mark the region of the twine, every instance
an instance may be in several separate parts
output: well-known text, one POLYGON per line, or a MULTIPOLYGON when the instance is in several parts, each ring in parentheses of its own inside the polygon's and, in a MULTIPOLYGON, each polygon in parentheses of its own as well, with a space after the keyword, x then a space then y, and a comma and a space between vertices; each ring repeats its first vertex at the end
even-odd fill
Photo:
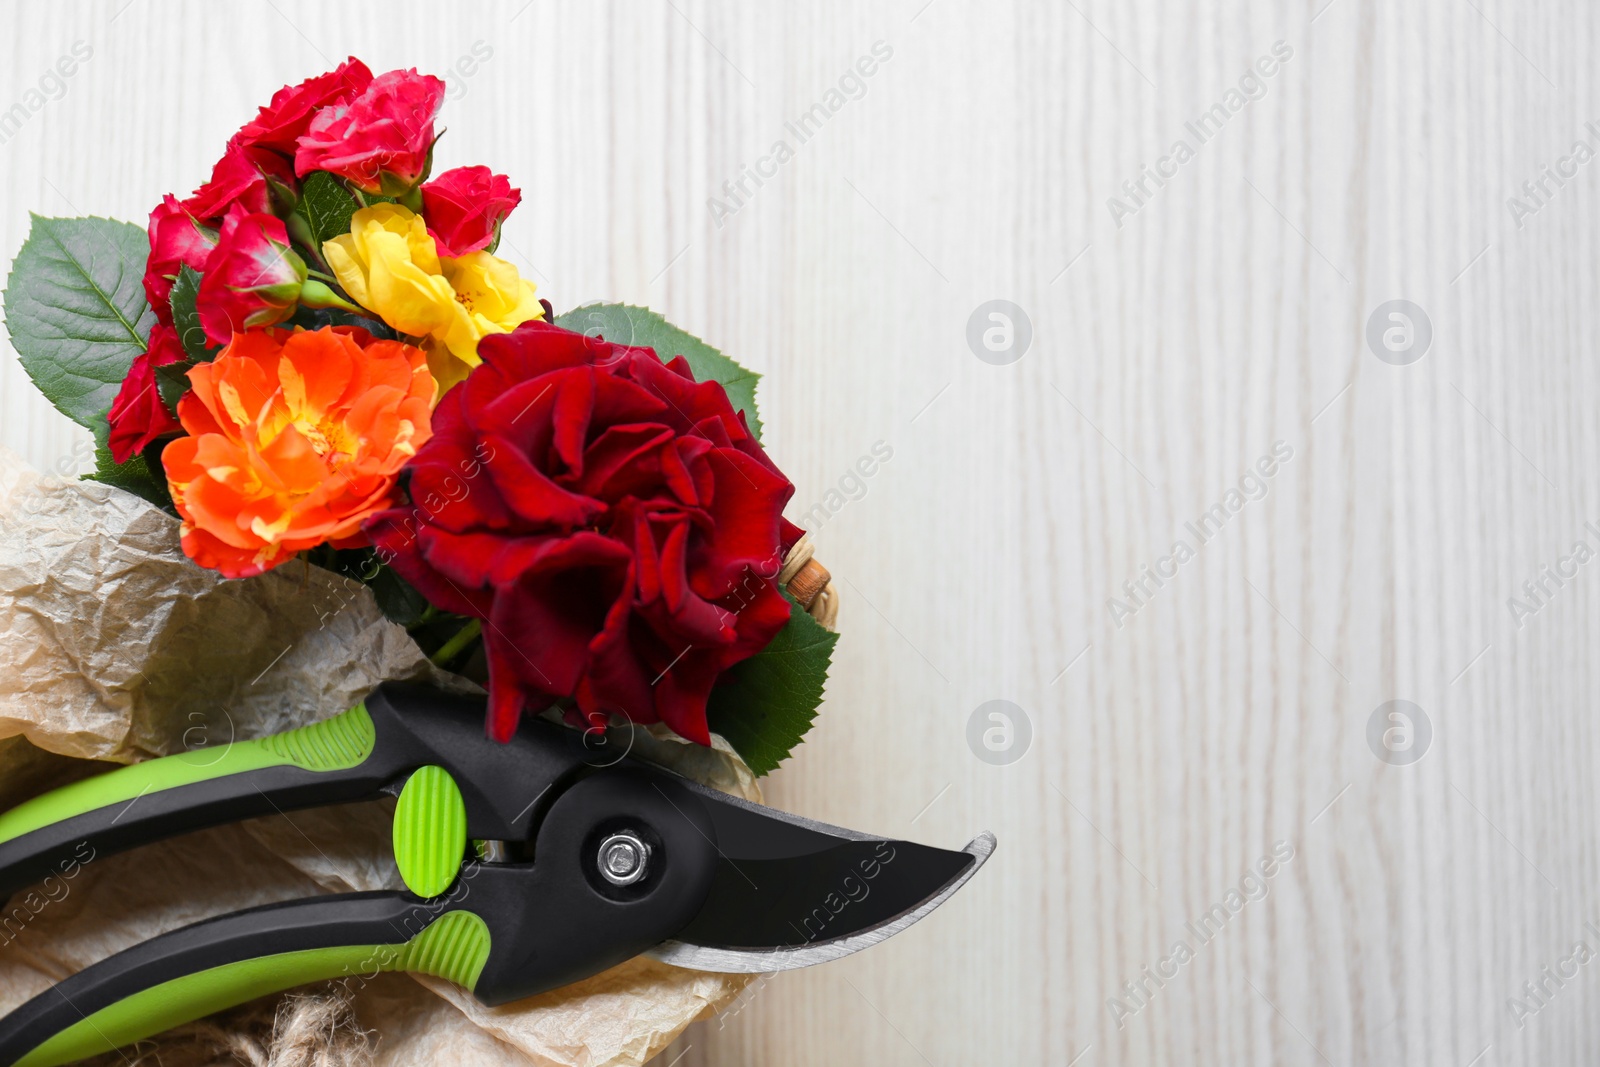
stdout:
POLYGON ((276 1005, 255 1003, 209 1022, 203 1021, 178 1028, 154 1041, 140 1043, 134 1064, 140 1067, 239 1067, 366 1067, 371 1063, 374 1046, 371 1034, 358 1025, 347 994, 335 985, 319 991, 285 996, 276 1005))
POLYGON ((828 570, 814 558, 814 548, 810 535, 806 533, 791 548, 780 571, 778 581, 813 618, 827 629, 834 630, 839 606, 839 595, 828 570))

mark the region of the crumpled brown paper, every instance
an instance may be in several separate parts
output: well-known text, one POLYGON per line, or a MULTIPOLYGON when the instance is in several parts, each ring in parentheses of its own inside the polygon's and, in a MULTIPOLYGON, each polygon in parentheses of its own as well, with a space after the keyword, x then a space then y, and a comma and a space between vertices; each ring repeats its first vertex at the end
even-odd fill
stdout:
MULTIPOLYGON (((381 680, 411 678, 447 685, 471 685, 435 670, 401 628, 385 619, 364 586, 295 562, 251 580, 228 581, 187 561, 179 548, 176 520, 143 500, 109 486, 44 477, 0 448, 0 808, 105 767, 89 760, 124 762, 269 734, 328 717, 356 703, 381 680)), ((390 848, 389 799, 247 821, 92 860, 54 888, 21 891, 5 906, 10 922, 0 928, 0 1012, 9 1011, 54 982, 110 954, 176 927, 241 908, 320 893, 401 888, 390 848)), ((379 1034, 374 1064, 575 1067, 643 1064, 690 1023, 734 999, 750 977, 699 973, 639 958, 566 988, 497 1009, 486 1008, 449 982, 391 975, 351 985, 357 1019, 379 1034)), ((709 752, 661 732, 636 730, 632 751, 737 795, 759 801, 755 777, 724 743, 709 752)))

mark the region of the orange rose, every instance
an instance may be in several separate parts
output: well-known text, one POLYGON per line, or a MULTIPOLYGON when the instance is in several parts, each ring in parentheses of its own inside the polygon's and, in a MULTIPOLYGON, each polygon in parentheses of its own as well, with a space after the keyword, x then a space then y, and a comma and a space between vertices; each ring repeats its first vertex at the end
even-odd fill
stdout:
POLYGON ((300 551, 328 542, 344 548, 366 543, 358 528, 365 517, 392 505, 397 473, 431 433, 430 412, 437 391, 422 350, 397 342, 372 340, 366 332, 342 326, 307 332, 274 330, 239 332, 213 362, 198 364, 188 374, 193 387, 178 404, 178 417, 188 435, 169 443, 162 456, 174 502, 182 519, 181 536, 184 552, 198 563, 234 578, 268 571, 300 551))

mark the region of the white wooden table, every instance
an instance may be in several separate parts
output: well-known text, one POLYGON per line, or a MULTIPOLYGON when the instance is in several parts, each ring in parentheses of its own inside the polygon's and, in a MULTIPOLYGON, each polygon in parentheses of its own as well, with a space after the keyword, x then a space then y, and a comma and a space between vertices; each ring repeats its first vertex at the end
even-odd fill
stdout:
MULTIPOLYGON (((1600 964, 1572 959, 1576 941, 1600 953, 1595 773, 1600 562, 1562 563, 1578 540, 1600 551, 1595 205, 1600 165, 1568 158, 1575 140, 1600 150, 1595 9, 1576 0, 1466 0, 1161 3, 1157 0, 777 6, 676 0, 622 4, 266 3, 32 2, 5 9, 0 109, 25 105, 0 147, 0 249, 19 247, 30 211, 141 219, 162 193, 198 184, 229 134, 276 88, 358 53, 375 68, 455 69, 440 157, 508 172, 526 197, 501 246, 560 308, 600 297, 648 304, 759 370, 768 448, 791 476, 844 593, 843 637, 820 726, 768 790, 775 804, 822 819, 954 846, 987 827, 1001 842, 990 867, 938 915, 873 952, 761 984, 727 1017, 691 1028, 661 1064, 1429 1064, 1583 1064, 1600 1059, 1600 964), (1032 343, 1005 366, 981 360, 967 341, 969 317, 991 299, 1024 309, 1032 343), (1009 753, 968 745, 969 718, 992 699, 1017 705, 1009 753), (1368 318, 1391 299, 1413 304, 1411 348, 1368 345, 1368 318), (1369 719, 1395 698, 1423 709, 1410 734, 1369 746, 1369 719), (39 79, 80 40, 93 55, 61 85, 39 79), (1572 575, 1531 602, 1522 589, 1548 565, 1572 575), (858 482, 851 472, 876 447, 893 455, 858 482)), ((78 432, 37 397, 13 358, 0 367, 0 440, 39 465, 74 464, 78 432)))

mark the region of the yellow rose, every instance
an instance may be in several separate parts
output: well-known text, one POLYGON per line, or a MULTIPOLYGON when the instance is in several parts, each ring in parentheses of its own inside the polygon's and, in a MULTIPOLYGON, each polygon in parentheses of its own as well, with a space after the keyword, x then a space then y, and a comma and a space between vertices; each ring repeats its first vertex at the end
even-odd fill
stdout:
POLYGON ((354 301, 373 312, 399 332, 418 337, 428 336, 452 322, 455 293, 443 275, 433 239, 428 235, 423 219, 400 205, 381 204, 355 212, 351 232, 324 242, 323 253, 339 282, 354 301))
POLYGON ((442 392, 462 379, 479 361, 476 344, 485 334, 507 332, 526 321, 543 317, 533 284, 521 278, 515 266, 486 252, 476 252, 457 259, 441 258, 422 218, 400 205, 386 203, 358 210, 352 218, 351 232, 323 243, 324 257, 349 296, 402 334, 422 338, 430 368, 442 392))
POLYGON ((522 278, 514 265, 485 251, 477 251, 455 259, 441 259, 443 273, 455 294, 455 315, 444 331, 432 336, 443 345, 429 345, 429 364, 441 382, 453 384, 480 362, 476 352, 478 341, 487 334, 507 332, 524 322, 542 317, 543 309, 535 295, 535 286, 522 278), (442 347, 445 351, 435 353, 435 347, 442 347))

